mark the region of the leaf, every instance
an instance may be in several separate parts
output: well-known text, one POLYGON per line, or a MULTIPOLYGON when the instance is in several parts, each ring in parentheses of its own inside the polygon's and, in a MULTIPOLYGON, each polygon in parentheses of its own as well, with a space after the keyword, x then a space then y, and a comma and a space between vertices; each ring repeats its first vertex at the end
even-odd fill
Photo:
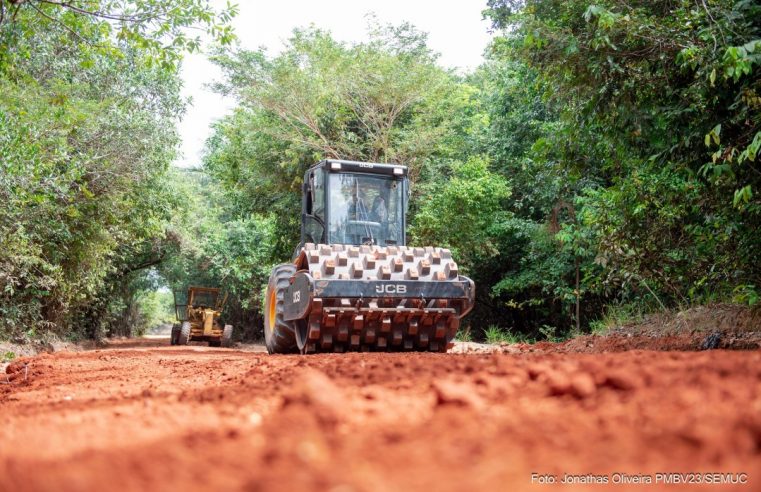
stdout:
POLYGON ((733 205, 739 208, 741 204, 745 204, 749 203, 752 197, 752 190, 751 185, 747 185, 742 188, 735 191, 734 196, 733 205))
POLYGON ((719 145, 720 143, 721 124, 717 124, 705 137, 705 145, 709 147, 712 139, 715 145, 719 145))
POLYGON ((588 7, 583 15, 583 17, 586 22, 591 22, 592 18, 598 16, 606 10, 597 5, 592 4, 588 7))

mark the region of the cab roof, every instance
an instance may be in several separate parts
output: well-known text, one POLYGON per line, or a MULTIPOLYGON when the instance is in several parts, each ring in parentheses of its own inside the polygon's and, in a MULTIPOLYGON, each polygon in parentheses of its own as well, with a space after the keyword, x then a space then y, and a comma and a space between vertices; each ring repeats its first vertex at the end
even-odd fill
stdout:
POLYGON ((393 163, 376 163, 334 159, 325 159, 316 164, 313 168, 322 168, 329 172, 359 172, 364 173, 397 176, 407 176, 408 172, 407 166, 393 163))
POLYGON ((195 286, 189 286, 187 291, 202 292, 217 293, 221 290, 218 288, 205 287, 195 286))

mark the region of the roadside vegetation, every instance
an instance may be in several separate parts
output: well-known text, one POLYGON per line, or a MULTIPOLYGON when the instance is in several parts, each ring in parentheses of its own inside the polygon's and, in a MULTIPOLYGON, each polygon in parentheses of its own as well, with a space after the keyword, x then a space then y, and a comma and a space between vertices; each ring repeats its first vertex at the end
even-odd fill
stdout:
POLYGON ((235 9, 216 13, 204 0, 178 0, 58 2, 0 0, 0 201, 0 331, 4 338, 26 339, 52 335, 96 338, 105 334, 128 335, 134 330, 137 298, 156 285, 155 277, 146 274, 152 266, 159 265, 177 249, 174 220, 187 201, 177 189, 170 166, 176 155, 178 139, 176 127, 186 104, 180 97, 178 69, 182 54, 197 47, 197 27, 224 43, 232 40, 228 22, 235 9))
POLYGON ((43 336, 88 337, 137 334, 166 318, 172 290, 190 283, 220 285, 231 292, 228 315, 247 339, 258 336, 262 290, 272 265, 288 260, 298 240, 301 180, 306 167, 325 157, 404 163, 411 168, 410 243, 451 247, 463 272, 476 280, 478 301, 463 338, 496 342, 557 340, 570 334, 599 330, 650 312, 720 302, 757 305, 761 294, 761 165, 761 5, 749 1, 671 2, 487 0, 484 14, 492 23, 493 39, 483 64, 471 73, 459 74, 440 65, 424 34, 410 25, 384 26, 371 19, 365 42, 346 45, 318 27, 296 29, 279 55, 236 47, 228 24, 236 8, 215 12, 204 0, 90 1, 94 13, 110 13, 114 20, 47 2, 0 2, 0 252, 0 337, 23 339, 43 336), (214 89, 237 100, 235 111, 214 125, 204 158, 193 171, 172 169, 178 142, 176 127, 184 107, 177 70, 183 53, 198 47, 190 26, 205 29, 219 44, 212 57, 225 73, 214 89), (145 8, 166 20, 146 22, 145 8))
POLYGON ((485 343, 494 344, 506 343, 510 344, 517 343, 530 343, 534 341, 526 336, 520 336, 505 328, 501 328, 497 325, 489 325, 484 332, 485 343))

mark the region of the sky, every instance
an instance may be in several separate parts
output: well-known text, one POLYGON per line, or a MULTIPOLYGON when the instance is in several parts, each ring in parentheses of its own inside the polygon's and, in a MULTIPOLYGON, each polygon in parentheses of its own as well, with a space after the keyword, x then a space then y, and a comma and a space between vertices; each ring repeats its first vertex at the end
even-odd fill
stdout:
MULTIPOLYGON (((488 23, 482 19, 482 11, 486 5, 486 0, 284 0, 237 0, 240 12, 233 22, 241 47, 248 49, 266 48, 270 56, 279 53, 294 28, 313 25, 330 31, 336 39, 349 43, 363 42, 366 38, 367 14, 373 13, 381 24, 408 21, 429 35, 429 46, 441 55, 438 64, 448 68, 457 68, 461 71, 472 70, 482 62, 484 50, 489 42, 488 23)), ((182 140, 181 156, 174 164, 183 167, 196 167, 200 165, 201 153, 212 123, 232 110, 235 100, 222 98, 205 86, 221 78, 221 72, 201 53, 186 56, 181 73, 184 83, 183 96, 192 100, 179 127, 182 140)), ((212 0, 213 4, 224 7, 226 0, 212 0)))

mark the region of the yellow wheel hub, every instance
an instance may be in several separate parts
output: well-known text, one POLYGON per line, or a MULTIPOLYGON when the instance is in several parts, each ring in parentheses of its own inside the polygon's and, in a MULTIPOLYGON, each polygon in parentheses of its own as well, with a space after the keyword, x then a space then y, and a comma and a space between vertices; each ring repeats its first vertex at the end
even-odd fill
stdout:
POLYGON ((268 302, 269 316, 268 325, 270 332, 274 332, 276 321, 276 292, 273 288, 269 296, 268 302))

